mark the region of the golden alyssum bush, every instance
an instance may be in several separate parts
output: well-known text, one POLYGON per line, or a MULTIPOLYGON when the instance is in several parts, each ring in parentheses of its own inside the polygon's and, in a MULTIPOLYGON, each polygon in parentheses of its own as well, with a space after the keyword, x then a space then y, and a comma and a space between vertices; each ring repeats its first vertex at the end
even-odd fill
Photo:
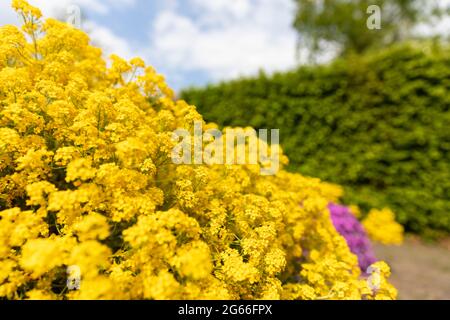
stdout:
POLYGON ((100 50, 89 45, 89 38, 84 32, 52 19, 42 21, 40 11, 22 0, 14 0, 13 7, 24 19, 22 30, 9 24, 0 29, 0 298, 19 299, 335 299, 347 298, 385 299, 396 298, 396 290, 387 281, 389 267, 383 262, 376 263, 380 274, 376 291, 361 277, 356 256, 350 253, 345 241, 332 226, 327 207, 328 201, 338 201, 341 191, 338 187, 282 170, 274 176, 260 176, 258 165, 174 165, 170 157, 175 142, 171 139, 173 130, 180 128, 192 129, 193 121, 203 121, 196 108, 176 99, 162 77, 138 58, 127 62, 113 55, 109 67, 102 58, 100 50), (66 281, 73 271, 75 265, 81 276, 80 290, 71 290, 66 281))

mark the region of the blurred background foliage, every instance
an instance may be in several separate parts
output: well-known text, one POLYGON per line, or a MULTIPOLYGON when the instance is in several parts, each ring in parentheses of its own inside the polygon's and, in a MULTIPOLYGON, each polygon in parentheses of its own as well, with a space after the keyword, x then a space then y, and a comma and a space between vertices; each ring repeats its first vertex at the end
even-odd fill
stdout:
POLYGON ((430 23, 435 19, 443 16, 447 11, 447 7, 442 5, 442 1, 436 0, 308 0, 294 0, 297 8, 294 25, 299 34, 299 45, 303 48, 308 48, 312 56, 319 53, 323 48, 323 44, 330 44, 342 55, 353 53, 362 53, 372 49, 378 49, 407 39, 416 38, 414 27, 420 23, 430 23), (367 9, 374 5, 380 7, 381 29, 367 29, 367 21, 369 16, 376 12, 367 9))
POLYGON ((282 145, 290 159, 290 169, 308 175, 314 176, 346 186, 346 203, 356 203, 364 209, 390 207, 397 213, 397 217, 409 230, 430 236, 439 231, 450 232, 450 94, 450 50, 435 44, 414 43, 397 46, 372 54, 339 59, 328 66, 305 66, 287 73, 278 73, 271 76, 261 73, 258 77, 211 85, 204 89, 192 89, 182 92, 181 97, 197 107, 207 120, 215 122, 223 126, 252 126, 256 128, 280 128, 282 145))
POLYGON ((346 188, 345 202, 358 204, 366 213, 370 208, 390 207, 396 212, 397 218, 410 231, 432 238, 450 233, 450 48, 445 38, 417 39, 411 31, 414 25, 447 15, 449 9, 439 1, 403 0, 346 1, 342 0, 319 1, 294 0, 297 4, 294 26, 299 32, 300 47, 306 47, 313 57, 320 53, 322 42, 333 42, 338 51, 336 60, 326 65, 303 65, 293 71, 268 75, 262 72, 258 76, 210 85, 205 88, 189 88, 181 92, 181 97, 197 107, 207 121, 215 122, 222 126, 252 126, 256 128, 280 128, 282 145, 290 160, 290 170, 341 184, 346 188), (377 4, 382 8, 382 30, 369 30, 366 25, 368 5, 377 4))

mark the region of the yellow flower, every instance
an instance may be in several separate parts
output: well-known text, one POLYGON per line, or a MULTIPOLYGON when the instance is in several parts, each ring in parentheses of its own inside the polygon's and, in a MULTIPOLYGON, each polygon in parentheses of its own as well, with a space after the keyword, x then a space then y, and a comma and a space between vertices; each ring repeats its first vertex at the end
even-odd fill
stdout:
POLYGON ((172 263, 179 272, 181 276, 190 278, 198 280, 207 277, 211 272, 213 267, 210 254, 209 248, 207 244, 200 241, 196 241, 188 244, 178 249, 173 258, 172 263))
POLYGON ((265 267, 266 272, 272 275, 274 275, 283 271, 286 264, 285 253, 283 250, 279 249, 273 249, 267 253, 264 259, 265 267))
MULTIPOLYGON (((40 20, 41 12, 22 0, 13 0, 13 6, 24 19, 23 31, 11 26, 0 27, 0 299, 360 299, 396 298, 396 290, 385 280, 389 275, 385 265, 378 264, 381 280, 380 289, 374 292, 361 277, 356 256, 351 253, 345 241, 334 229, 327 208, 328 202, 336 202, 343 192, 341 187, 283 170, 288 160, 277 145, 272 150, 280 153, 281 169, 275 176, 260 176, 261 165, 176 165, 170 160, 174 146, 173 131, 179 127, 192 132, 194 121, 202 121, 204 129, 217 128, 215 124, 205 123, 195 107, 177 100, 161 74, 138 58, 127 61, 113 54, 110 64, 103 60, 101 50, 90 45, 88 34, 53 19, 40 20), (63 284, 73 276, 70 266, 80 271, 80 290, 65 289, 56 293, 54 284, 63 284)), ((392 215, 382 210, 383 224, 389 224, 389 235, 397 240, 398 228, 392 227, 392 215)), ((370 213, 366 225, 369 232, 379 227, 370 213)))
POLYGON ((179 296, 179 290, 180 284, 177 282, 172 274, 165 270, 161 270, 158 274, 154 276, 146 277, 144 281, 144 298, 151 299, 160 300, 177 299, 179 296))
POLYGON ((53 239, 34 239, 27 242, 22 249, 22 256, 20 260, 20 266, 25 270, 31 272, 31 276, 34 278, 38 278, 45 273, 51 271, 55 267, 64 264, 64 250, 61 246, 60 242, 53 239))
POLYGON ((28 298, 28 300, 51 300, 55 299, 55 295, 43 290, 34 289, 29 291, 26 294, 28 298))
POLYGON ((42 15, 40 10, 37 8, 30 5, 27 1, 21 0, 13 0, 12 2, 12 6, 16 11, 21 12, 25 15, 30 15, 37 19, 41 18, 42 15))
POLYGON ((66 172, 66 182, 70 182, 78 180, 82 181, 86 181, 95 177, 96 171, 92 166, 92 162, 88 159, 81 158, 72 161, 68 164, 66 172))
POLYGON ((107 218, 99 214, 96 213, 92 213, 82 217, 78 222, 74 222, 73 229, 77 236, 80 241, 93 240, 102 240, 106 239, 109 235, 109 227, 107 218))
POLYGON ((243 259, 235 249, 229 249, 221 254, 222 265, 219 272, 219 277, 224 277, 227 281, 236 282, 242 282, 247 281, 252 284, 260 280, 260 274, 257 268, 249 263, 244 262, 243 259))
POLYGON ((402 244, 403 240, 403 235, 404 229, 399 223, 395 221, 395 216, 393 212, 389 209, 385 208, 386 209, 378 210, 374 209, 370 211, 366 218, 362 222, 362 223, 370 238, 374 241, 379 242, 386 245, 398 245, 402 244))

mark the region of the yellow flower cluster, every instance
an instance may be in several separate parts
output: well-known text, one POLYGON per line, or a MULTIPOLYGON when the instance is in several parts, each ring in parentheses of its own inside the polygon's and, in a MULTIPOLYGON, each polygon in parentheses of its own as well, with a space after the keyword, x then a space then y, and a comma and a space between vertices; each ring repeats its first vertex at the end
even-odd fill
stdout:
POLYGON ((178 128, 192 129, 194 121, 203 121, 195 108, 182 101, 176 101, 163 78, 139 59, 128 62, 114 55, 109 68, 102 58, 100 50, 90 46, 87 34, 52 19, 41 22, 39 10, 20 0, 15 0, 12 5, 25 19, 23 31, 9 25, 0 28, 0 298, 23 299, 292 299, 396 298, 396 290, 383 278, 389 273, 384 269, 380 288, 374 291, 360 275, 357 260, 333 226, 327 208, 328 201, 337 201, 341 193, 338 187, 281 170, 276 176, 260 176, 259 165, 176 165, 171 162, 172 132, 178 128), (74 272, 68 269, 80 272, 79 288, 70 286, 74 272))
POLYGON ((403 243, 404 231, 403 226, 396 222, 395 215, 390 209, 386 208, 381 210, 372 209, 362 223, 370 239, 377 242, 387 245, 399 245, 403 243))

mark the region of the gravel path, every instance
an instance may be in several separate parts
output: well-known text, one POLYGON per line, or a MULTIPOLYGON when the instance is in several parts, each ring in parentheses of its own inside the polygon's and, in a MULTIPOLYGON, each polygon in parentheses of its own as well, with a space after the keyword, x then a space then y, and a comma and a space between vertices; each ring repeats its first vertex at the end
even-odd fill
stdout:
POLYGON ((405 242, 402 246, 389 246, 375 245, 374 248, 378 259, 387 261, 390 265, 392 270, 391 282, 396 286, 399 291, 399 299, 405 300, 414 299, 431 299, 450 300, 450 241, 448 240, 440 244, 425 244, 413 238, 407 238, 405 242))

